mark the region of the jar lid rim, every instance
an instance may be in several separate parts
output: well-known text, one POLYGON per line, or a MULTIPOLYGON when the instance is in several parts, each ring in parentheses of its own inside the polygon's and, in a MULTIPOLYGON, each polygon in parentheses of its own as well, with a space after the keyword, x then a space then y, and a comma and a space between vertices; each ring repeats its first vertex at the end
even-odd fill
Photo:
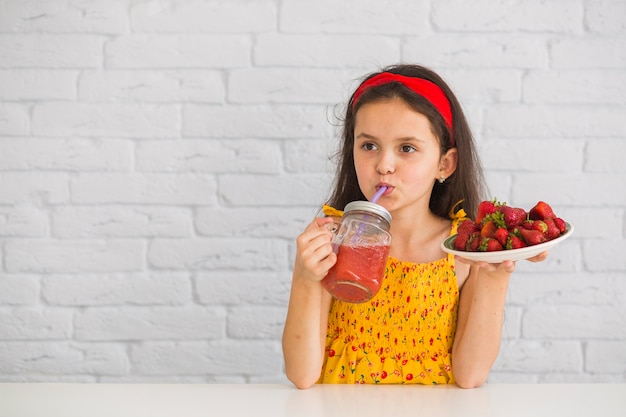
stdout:
POLYGON ((367 201, 354 201, 347 204, 344 209, 344 214, 350 211, 367 211, 378 215, 382 217, 389 223, 391 222, 391 215, 387 209, 378 204, 367 201))

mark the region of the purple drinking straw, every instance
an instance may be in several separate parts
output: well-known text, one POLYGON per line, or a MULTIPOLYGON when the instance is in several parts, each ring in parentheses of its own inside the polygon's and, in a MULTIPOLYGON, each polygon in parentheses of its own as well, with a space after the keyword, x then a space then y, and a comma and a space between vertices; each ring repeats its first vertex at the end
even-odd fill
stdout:
POLYGON ((375 203, 378 201, 378 200, 384 193, 387 190, 387 186, 381 186, 370 200, 370 202, 375 203))
MULTIPOLYGON (((384 193, 387 189, 387 186, 381 186, 369 201, 372 203, 376 203, 379 199, 384 193)), ((356 239, 364 230, 365 224, 361 223, 358 228, 354 236, 352 237, 351 241, 354 245, 356 239)))

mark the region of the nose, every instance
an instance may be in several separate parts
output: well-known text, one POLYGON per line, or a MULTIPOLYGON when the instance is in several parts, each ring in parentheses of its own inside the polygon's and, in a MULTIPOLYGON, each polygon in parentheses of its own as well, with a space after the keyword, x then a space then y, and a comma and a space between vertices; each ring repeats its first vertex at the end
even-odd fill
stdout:
POLYGON ((384 152, 380 154, 380 157, 377 162, 376 167, 377 173, 381 175, 386 175, 391 174, 395 172, 395 161, 393 155, 389 152, 384 152))

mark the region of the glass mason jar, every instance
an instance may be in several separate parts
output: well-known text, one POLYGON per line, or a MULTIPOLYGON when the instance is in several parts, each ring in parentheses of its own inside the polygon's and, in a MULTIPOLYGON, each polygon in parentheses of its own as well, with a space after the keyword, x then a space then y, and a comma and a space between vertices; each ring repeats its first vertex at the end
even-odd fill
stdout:
POLYGON ((361 303, 370 300, 381 288, 391 241, 390 227, 391 215, 385 208, 375 203, 364 201, 354 201, 345 206, 343 217, 332 241, 333 250, 337 255, 337 261, 322 281, 323 287, 336 298, 346 302, 361 303))

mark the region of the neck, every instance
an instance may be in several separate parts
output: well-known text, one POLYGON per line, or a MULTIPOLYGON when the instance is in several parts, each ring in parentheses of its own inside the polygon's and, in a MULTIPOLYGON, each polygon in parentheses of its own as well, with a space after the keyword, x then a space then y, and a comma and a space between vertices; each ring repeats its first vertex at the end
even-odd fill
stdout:
POLYGON ((392 212, 392 219, 390 231, 392 236, 392 241, 390 255, 401 260, 409 261, 419 263, 429 262, 442 258, 444 254, 439 245, 449 234, 450 228, 450 221, 437 216, 427 209, 419 212, 405 213, 392 212))

